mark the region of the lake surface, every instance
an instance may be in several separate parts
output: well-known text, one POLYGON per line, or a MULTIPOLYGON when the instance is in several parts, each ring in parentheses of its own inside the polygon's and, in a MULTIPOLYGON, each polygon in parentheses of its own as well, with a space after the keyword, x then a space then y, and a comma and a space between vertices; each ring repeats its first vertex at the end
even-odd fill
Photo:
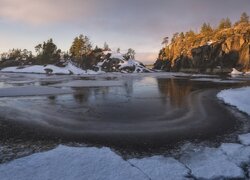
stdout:
POLYGON ((1 152, 0 162, 4 162, 17 157, 53 148, 59 144, 65 144, 75 146, 105 146, 110 147, 124 155, 159 153, 174 148, 183 142, 190 141, 200 142, 205 141, 216 142, 229 137, 232 139, 239 131, 245 131, 249 129, 249 125, 243 121, 247 116, 225 105, 216 98, 216 94, 223 89, 241 87, 250 84, 248 78, 236 77, 236 78, 199 75, 193 76, 185 74, 171 73, 133 74, 110 74, 91 76, 50 76, 30 74, 12 74, 5 73, 0 75, 0 148, 1 152))

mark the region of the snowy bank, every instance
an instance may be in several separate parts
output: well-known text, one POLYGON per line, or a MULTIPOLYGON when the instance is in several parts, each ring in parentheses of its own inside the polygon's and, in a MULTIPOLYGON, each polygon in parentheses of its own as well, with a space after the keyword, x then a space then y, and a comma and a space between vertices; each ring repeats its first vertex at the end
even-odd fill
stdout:
POLYGON ((144 180, 153 179, 166 180, 201 179, 246 179, 244 169, 245 165, 250 163, 250 151, 249 140, 250 134, 243 134, 238 137, 239 141, 245 144, 231 143, 222 143, 220 147, 214 148, 203 146, 195 146, 190 143, 184 146, 180 153, 180 159, 175 159, 172 157, 158 156, 146 157, 142 159, 133 159, 125 160, 108 148, 82 147, 69 147, 61 145, 54 149, 46 152, 36 153, 29 156, 14 160, 8 163, 0 164, 0 174, 1 180, 10 180, 14 179, 25 180, 31 180, 35 178, 37 180, 46 180, 50 179, 57 180, 65 180, 69 179, 80 180, 84 179, 93 180, 123 180, 127 179, 132 180, 144 180))
POLYGON ((234 106, 236 106, 239 110, 248 114, 249 116, 250 114, 250 103, 249 99, 250 95, 250 87, 244 87, 242 88, 234 89, 224 90, 217 94, 217 97, 222 100, 227 104, 234 106))
POLYGON ((51 74, 77 74, 75 75, 84 74, 97 74, 96 72, 91 70, 86 70, 88 71, 82 70, 83 69, 77 67, 71 63, 69 63, 64 67, 58 67, 54 65, 48 65, 44 66, 40 65, 36 65, 26 66, 22 68, 18 67, 8 67, 1 70, 3 72, 8 72, 25 73, 33 73, 46 74, 47 70, 52 70, 51 74))

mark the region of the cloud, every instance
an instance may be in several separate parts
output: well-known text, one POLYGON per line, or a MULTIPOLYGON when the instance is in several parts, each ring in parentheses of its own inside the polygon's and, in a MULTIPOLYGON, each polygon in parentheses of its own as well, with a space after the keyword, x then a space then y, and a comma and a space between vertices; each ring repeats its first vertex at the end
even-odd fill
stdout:
MULTIPOLYGON (((249 0, 176 0, 172 1, 168 0, 0 0, 0 22, 1 27, 0 32, 2 37, 7 35, 10 47, 15 46, 21 47, 22 42, 26 48, 28 39, 34 43, 50 37, 56 38, 61 46, 67 49, 69 40, 80 33, 90 36, 94 43, 100 46, 106 41, 114 48, 120 47, 122 49, 132 48, 136 50, 139 59, 146 60, 153 59, 157 56, 148 53, 143 54, 143 52, 155 52, 156 55, 161 47, 161 42, 163 37, 167 36, 171 37, 173 33, 185 31, 192 29, 197 32, 203 22, 210 22, 213 26, 222 18, 228 17, 235 21, 239 18, 240 14, 245 10, 250 15, 249 7, 250 3, 249 0)), ((5 42, 3 47, 7 46, 5 42)))
POLYGON ((84 5, 84 1, 59 0, 0 0, 0 17, 5 20, 10 21, 20 22, 35 25, 41 25, 53 23, 63 22, 72 20, 79 15, 84 15, 83 12, 87 12, 88 10, 84 5))

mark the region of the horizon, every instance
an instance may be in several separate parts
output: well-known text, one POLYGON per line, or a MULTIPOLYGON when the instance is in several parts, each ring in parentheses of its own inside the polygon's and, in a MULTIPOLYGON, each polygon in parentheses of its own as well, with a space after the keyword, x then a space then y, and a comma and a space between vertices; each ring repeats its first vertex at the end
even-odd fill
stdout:
POLYGON ((112 50, 119 48, 124 52, 129 48, 133 48, 136 52, 136 58, 146 64, 152 64, 156 59, 159 51, 162 46, 161 42, 164 36, 172 37, 172 34, 176 32, 184 32, 191 29, 198 33, 201 25, 205 22, 209 23, 213 26, 217 25, 222 18, 229 17, 233 23, 238 20, 242 12, 250 13, 248 0, 244 0, 236 1, 230 0, 226 2, 223 0, 216 1, 194 0, 179 0, 172 2, 161 0, 153 1, 147 0, 142 3, 138 0, 134 1, 130 0, 125 2, 124 1, 110 0, 102 1, 76 0, 72 2, 68 0, 58 1, 58 0, 51 2, 47 0, 43 1, 35 0, 25 0, 21 2, 16 0, 0 0, 1 4, 0 11, 0 16, 1 28, 0 37, 2 40, 0 44, 0 53, 5 52, 12 48, 27 49, 34 52, 34 46, 52 37, 57 47, 65 51, 69 49, 74 38, 80 34, 83 34, 89 37, 92 45, 102 47, 106 41, 112 50))

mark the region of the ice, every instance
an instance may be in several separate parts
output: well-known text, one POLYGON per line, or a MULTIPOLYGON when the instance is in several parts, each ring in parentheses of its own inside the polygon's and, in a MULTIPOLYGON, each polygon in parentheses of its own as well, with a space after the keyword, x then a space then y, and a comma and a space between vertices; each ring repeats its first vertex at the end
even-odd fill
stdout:
POLYGON ((96 74, 98 73, 90 70, 85 71, 77 67, 71 63, 70 62, 64 67, 58 67, 54 65, 45 65, 47 66, 37 65, 27 66, 23 68, 17 67, 8 67, 1 70, 3 72, 9 72, 26 73, 37 73, 44 74, 46 73, 45 69, 49 69, 53 70, 52 73, 53 74, 72 74, 70 73, 77 74, 96 74))
POLYGON ((33 154, 29 156, 14 160, 8 163, 0 164, 0 174, 1 180, 10 180, 14 179, 25 180, 29 180, 35 177, 37 180, 50 179, 60 180, 73 179, 110 180, 108 179, 121 180, 127 179, 136 180, 152 179, 163 180, 167 179, 176 180, 187 179, 191 177, 195 179, 244 179, 245 175, 242 168, 250 162, 250 147, 234 143, 224 143, 218 148, 198 147, 191 150, 185 150, 182 154, 179 161, 171 157, 157 156, 148 157, 141 159, 133 159, 125 160, 123 159, 108 148, 82 147, 69 147, 61 145, 54 149, 46 152, 33 154))
POLYGON ((237 70, 234 68, 233 67, 233 71, 229 74, 234 75, 242 75, 244 73, 237 70))
POLYGON ((73 92, 72 90, 56 88, 52 87, 36 86, 22 86, 24 87, 19 87, 1 88, 0 91, 0 97, 9 97, 26 96, 32 96, 47 95, 64 94, 68 94, 73 92))
POLYGON ((250 147, 248 146, 244 146, 240 144, 232 143, 223 143, 220 147, 221 150, 227 155, 229 160, 230 160, 239 166, 243 167, 244 165, 250 162, 250 147))
POLYGON ((148 177, 135 167, 131 166, 128 162, 124 161, 121 157, 117 155, 108 148, 80 148, 72 147, 60 146, 55 149, 47 152, 34 154, 33 155, 15 160, 9 163, 3 164, 0 165, 0 174, 1 180, 11 180, 15 179, 22 180, 31 180, 35 178, 37 180, 44 180, 48 179, 59 180, 66 180, 70 179, 79 180, 87 179, 96 180, 123 180, 127 179, 134 180, 144 180, 148 177))
POLYGON ((216 78, 197 78, 193 79, 190 80, 194 81, 205 81, 217 83, 243 83, 246 81, 236 80, 223 80, 216 78))
POLYGON ((243 144, 246 145, 250 146, 250 133, 246 134, 243 134, 238 136, 239 141, 243 144))
POLYGON ((244 171, 235 164, 229 160, 227 156, 221 150, 214 148, 209 148, 207 147, 203 149, 195 152, 191 152, 183 155, 181 158, 181 162, 183 163, 190 169, 193 176, 198 179, 207 179, 238 178, 244 178, 244 171))
POLYGON ((150 179, 164 180, 168 179, 175 180, 181 180, 185 179, 186 176, 188 176, 189 170, 182 164, 173 158, 169 157, 158 156, 154 156, 152 157, 140 159, 133 159, 129 160, 130 163, 137 167, 146 174, 150 177, 150 179))
POLYGON ((101 87, 118 86, 122 86, 125 84, 121 81, 103 80, 75 80, 73 81, 52 85, 54 87, 101 87))
POLYGON ((224 90, 217 94, 217 97, 222 100, 227 104, 234 106, 236 106, 239 110, 248 114, 249 116, 250 114, 250 102, 248 97, 250 97, 250 87, 242 87, 244 88, 232 89, 224 90))
POLYGON ((203 74, 192 74, 191 77, 204 77, 202 78, 211 77, 220 77, 217 75, 203 74))

